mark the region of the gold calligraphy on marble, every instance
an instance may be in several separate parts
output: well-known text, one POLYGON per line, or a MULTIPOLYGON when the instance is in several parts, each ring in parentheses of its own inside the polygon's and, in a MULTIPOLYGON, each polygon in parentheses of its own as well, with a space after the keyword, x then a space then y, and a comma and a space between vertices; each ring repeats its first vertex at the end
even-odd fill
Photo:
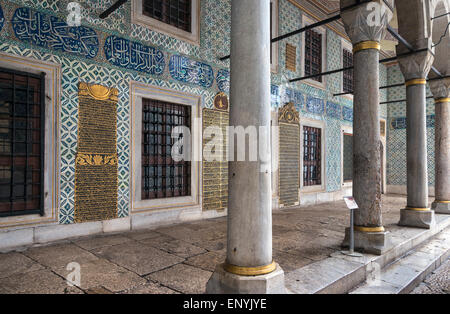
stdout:
POLYGON ((296 109, 293 103, 289 103, 279 109, 279 188, 280 206, 291 206, 299 204, 300 166, 300 136, 299 113, 296 109))
POLYGON ((89 84, 82 82, 79 84, 78 127, 78 150, 75 161, 75 222, 98 221, 117 218, 118 196, 118 166, 117 143, 117 109, 118 93, 117 89, 95 84, 89 84))

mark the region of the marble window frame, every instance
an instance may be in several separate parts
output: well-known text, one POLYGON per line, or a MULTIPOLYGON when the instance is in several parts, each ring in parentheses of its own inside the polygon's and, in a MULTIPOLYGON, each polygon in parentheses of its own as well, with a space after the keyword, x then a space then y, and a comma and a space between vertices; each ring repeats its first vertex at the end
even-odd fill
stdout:
POLYGON ((134 81, 130 81, 130 96, 131 104, 130 124, 131 128, 130 147, 130 206, 132 214, 136 213, 161 210, 166 209, 175 210, 180 208, 195 207, 201 206, 201 184, 202 172, 201 174, 202 134, 201 112, 202 96, 173 90, 134 81), (142 173, 141 164, 142 114, 142 98, 147 98, 179 104, 191 107, 191 132, 192 140, 191 145, 192 149, 191 164, 191 194, 187 196, 165 198, 144 200, 141 199, 141 179, 142 173))
POLYGON ((300 175, 299 174, 300 182, 300 193, 319 192, 324 192, 326 189, 326 180, 327 182, 326 173, 326 137, 327 135, 325 122, 321 120, 317 120, 306 118, 300 118, 300 169, 299 167, 300 175), (305 186, 303 185, 304 181, 303 170, 304 143, 303 127, 305 127, 311 127, 321 129, 321 162, 320 166, 321 170, 321 185, 305 186))
POLYGON ((166 23, 150 17, 143 14, 143 0, 132 0, 131 15, 131 23, 140 25, 149 29, 190 43, 197 46, 200 46, 200 0, 192 0, 191 7, 191 32, 188 32, 166 23))
POLYGON ((12 216, 4 217, 0 218, 0 228, 27 225, 33 225, 57 222, 59 207, 59 193, 60 171, 61 167, 60 162, 60 120, 61 76, 62 78, 61 65, 52 62, 42 61, 29 57, 22 57, 7 53, 0 52, 0 67, 35 74, 45 73, 45 125, 44 172, 44 215, 36 214, 12 216))
MULTIPOLYGON (((327 68, 327 32, 325 28, 321 26, 322 27, 317 27, 312 30, 319 33, 322 35, 322 54, 321 65, 322 67, 321 72, 325 72, 327 68)), ((301 81, 316 88, 326 90, 327 86, 327 76, 322 76, 322 83, 312 79, 308 79, 301 81)), ((305 56, 306 58, 305 49, 305 36, 306 35, 302 34, 301 39, 302 46, 299 52, 302 54, 300 66, 301 68, 301 76, 305 76, 305 56)), ((318 22, 303 13, 302 16, 302 27, 318 22)))
MULTIPOLYGON (((341 38, 341 49, 340 54, 341 52, 341 59, 340 57, 341 63, 342 68, 343 66, 343 50, 345 49, 353 53, 353 48, 352 44, 343 38, 341 38)), ((343 88, 344 75, 344 71, 342 71, 340 76, 341 82, 340 86, 340 90, 342 93, 345 92, 343 88)), ((354 95, 352 94, 347 94, 342 96, 353 101, 354 95)))

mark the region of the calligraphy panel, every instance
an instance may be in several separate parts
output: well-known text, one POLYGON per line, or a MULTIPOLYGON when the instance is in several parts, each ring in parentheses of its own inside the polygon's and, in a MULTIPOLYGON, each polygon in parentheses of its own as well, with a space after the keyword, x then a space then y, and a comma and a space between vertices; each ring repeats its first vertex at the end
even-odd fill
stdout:
POLYGON ((300 137, 299 114, 293 103, 289 103, 280 109, 279 116, 279 187, 280 205, 285 206, 291 206, 299 204, 300 173, 299 169, 300 157, 300 137))
POLYGON ((79 86, 78 140, 78 149, 76 157, 75 174, 75 222, 98 221, 117 218, 118 201, 118 173, 117 150, 117 99, 118 93, 117 89, 109 88, 99 85, 91 85, 81 82, 79 86))
POLYGON ((115 36, 108 36, 104 45, 104 51, 106 59, 112 64, 116 66, 123 67, 127 69, 143 72, 153 75, 161 75, 164 71, 165 65, 165 61, 163 52, 153 47, 143 45, 137 42, 133 42, 126 39, 115 36))
POLYGON ((212 67, 207 64, 201 62, 195 61, 183 56, 176 55, 172 55, 170 59, 169 66, 169 71, 173 79, 183 82, 198 85, 207 88, 211 87, 213 83, 214 79, 214 73, 212 67))
POLYGON ((69 26, 62 20, 54 16, 48 15, 24 7, 16 9, 11 21, 12 27, 16 37, 22 41, 31 43, 44 48, 80 55, 86 58, 93 58, 97 55, 99 48, 99 43, 97 33, 91 28, 83 26, 73 27, 69 26))
POLYGON ((332 102, 327 102, 326 108, 326 112, 327 116, 339 119, 341 118, 341 106, 332 102))
POLYGON ((306 107, 306 108, 309 112, 317 114, 323 114, 324 110, 324 101, 321 99, 309 96, 308 98, 307 96, 306 107))
POLYGON ((230 85, 230 75, 229 71, 224 69, 220 69, 217 74, 216 77, 217 84, 220 91, 225 93, 229 93, 230 85))
POLYGON ((348 107, 344 106, 342 106, 342 119, 346 121, 353 122, 353 108, 348 107))
MULTIPOLYGON (((228 205, 228 163, 226 157, 227 145, 226 128, 229 124, 229 114, 227 110, 211 109, 204 108, 203 111, 203 130, 212 126, 217 126, 222 130, 223 140, 221 147, 214 147, 214 149, 219 149, 222 159, 220 160, 212 160, 212 156, 208 156, 209 149, 205 149, 205 147, 212 138, 203 138, 203 148, 205 153, 203 156, 203 210, 216 210, 218 211, 226 209, 228 205)), ((219 152, 213 151, 214 157, 219 152)))

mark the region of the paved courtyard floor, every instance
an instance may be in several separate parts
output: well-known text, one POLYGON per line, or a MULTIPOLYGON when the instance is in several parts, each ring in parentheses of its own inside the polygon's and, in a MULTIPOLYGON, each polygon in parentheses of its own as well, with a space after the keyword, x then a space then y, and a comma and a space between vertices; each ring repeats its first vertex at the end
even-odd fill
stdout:
MULTIPOLYGON (((0 293, 158 293, 162 294, 181 293, 203 293, 207 282, 217 264, 224 261, 226 252, 226 217, 215 219, 181 224, 151 230, 137 231, 111 235, 81 238, 43 246, 26 248, 20 251, 0 254, 0 293), (67 269, 68 263, 77 262, 81 267, 81 283, 79 287, 69 287, 65 279, 73 269, 67 269)), ((340 250, 340 244, 343 239, 345 227, 349 225, 349 214, 343 201, 306 207, 285 209, 273 212, 273 256, 286 273, 326 258, 334 252, 340 250)), ((387 229, 396 228, 400 209, 406 205, 406 198, 399 196, 389 195, 383 197, 383 220, 387 229)))

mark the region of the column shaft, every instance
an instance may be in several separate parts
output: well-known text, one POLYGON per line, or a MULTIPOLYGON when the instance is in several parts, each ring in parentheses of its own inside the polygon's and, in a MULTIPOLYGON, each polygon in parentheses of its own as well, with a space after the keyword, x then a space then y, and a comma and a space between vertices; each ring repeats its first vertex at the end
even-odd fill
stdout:
MULTIPOLYGON (((231 87, 230 126, 255 126, 259 130, 259 126, 270 127, 270 0, 232 0, 231 52, 231 87)), ((272 263, 272 230, 271 171, 270 157, 263 162, 258 155, 258 161, 248 161, 248 153, 245 161, 230 161, 229 167, 228 237, 227 258, 227 264, 242 267, 253 267, 264 266, 272 263)), ((265 147, 270 156, 270 138, 259 136, 258 145, 265 147)))
POLYGON ((428 186, 427 163, 426 119, 426 85, 422 84, 409 85, 406 90, 407 98, 407 208, 428 208, 428 186))
POLYGON ((435 178, 435 195, 436 201, 450 201, 450 101, 448 97, 445 101, 437 101, 435 108, 435 171, 436 169, 435 178))
POLYGON ((379 53, 377 49, 367 49, 354 53, 354 116, 353 127, 354 131, 353 142, 353 194, 357 203, 360 207, 355 213, 355 225, 359 226, 374 227, 382 227, 381 202, 381 167, 380 144, 379 109, 379 53))

